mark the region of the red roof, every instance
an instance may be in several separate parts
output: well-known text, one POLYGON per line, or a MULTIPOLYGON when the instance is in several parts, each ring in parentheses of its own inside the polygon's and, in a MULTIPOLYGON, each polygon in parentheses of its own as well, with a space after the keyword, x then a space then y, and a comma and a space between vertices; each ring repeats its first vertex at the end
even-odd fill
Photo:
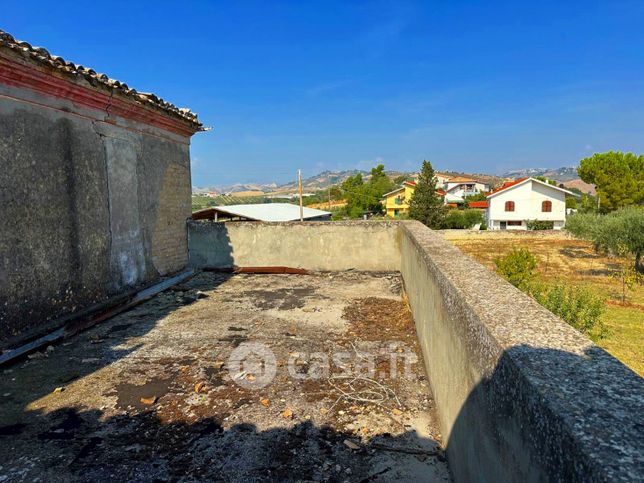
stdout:
POLYGON ((416 182, 414 181, 405 181, 404 184, 414 187, 416 186, 416 182))
POLYGON ((468 203, 469 208, 475 208, 484 209, 489 207, 489 202, 487 201, 473 201, 468 203))
POLYGON ((445 191, 441 189, 437 189, 436 192, 438 194, 441 196, 445 196, 446 194, 446 192, 445 191))
POLYGON ((506 182, 499 188, 490 192, 487 196, 494 194, 509 188, 522 182, 530 178, 528 177, 524 177, 510 182, 506 182))

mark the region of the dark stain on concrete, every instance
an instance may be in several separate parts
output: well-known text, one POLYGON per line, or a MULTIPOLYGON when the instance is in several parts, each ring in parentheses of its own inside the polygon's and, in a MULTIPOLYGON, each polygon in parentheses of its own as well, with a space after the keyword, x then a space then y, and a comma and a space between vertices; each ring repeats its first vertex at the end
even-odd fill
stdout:
POLYGON ((213 387, 217 387, 221 386, 225 384, 224 375, 228 372, 223 368, 217 368, 212 366, 205 369, 206 376, 208 377, 209 382, 213 387))
POLYGON ((230 335, 232 336, 228 336, 218 339, 221 341, 226 342, 230 342, 234 348, 238 347, 241 343, 248 341, 248 337, 243 335, 230 335))
POLYGON ((252 290, 243 292, 243 295, 251 299, 252 303, 259 308, 263 310, 271 309, 290 310, 304 307, 307 298, 315 297, 320 298, 320 294, 316 293, 315 288, 309 287, 302 287, 298 288, 284 288, 264 290, 252 290))
POLYGON ((131 407, 138 409, 143 409, 149 406, 141 402, 142 398, 148 399, 157 398, 157 400, 170 392, 173 380, 172 378, 163 379, 159 378, 148 380, 144 385, 138 385, 127 383, 123 383, 116 386, 115 391, 118 396, 117 403, 118 408, 125 410, 131 407))

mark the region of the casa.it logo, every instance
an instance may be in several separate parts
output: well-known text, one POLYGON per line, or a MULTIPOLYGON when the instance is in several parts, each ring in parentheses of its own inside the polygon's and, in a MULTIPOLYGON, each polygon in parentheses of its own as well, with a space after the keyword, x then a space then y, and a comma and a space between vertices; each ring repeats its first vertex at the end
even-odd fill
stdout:
POLYGON ((276 375, 277 367, 277 362, 274 354, 266 345, 259 343, 243 343, 233 350, 228 360, 227 366, 230 376, 235 383, 240 386, 247 389, 260 389, 265 387, 271 383, 276 375))

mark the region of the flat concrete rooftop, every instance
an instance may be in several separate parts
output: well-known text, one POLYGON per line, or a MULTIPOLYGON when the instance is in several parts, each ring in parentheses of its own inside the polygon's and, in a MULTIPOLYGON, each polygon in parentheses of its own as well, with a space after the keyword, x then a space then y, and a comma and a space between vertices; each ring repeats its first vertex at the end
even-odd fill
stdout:
POLYGON ((229 275, 207 271, 135 308, 3 371, 0 383, 0 480, 172 480, 215 479, 225 481, 442 481, 450 479, 434 406, 409 308, 402 292, 402 282, 398 272, 315 272, 310 275, 229 275), (270 375, 273 354, 275 375, 263 388, 263 375, 270 375), (254 347, 254 354, 241 352, 254 347))

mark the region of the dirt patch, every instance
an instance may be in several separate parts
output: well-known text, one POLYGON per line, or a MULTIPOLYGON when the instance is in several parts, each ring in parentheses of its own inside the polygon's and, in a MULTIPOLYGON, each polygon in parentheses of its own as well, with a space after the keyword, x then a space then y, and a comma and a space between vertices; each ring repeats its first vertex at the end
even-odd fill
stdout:
POLYGON ((624 302, 613 300, 609 300, 606 302, 610 305, 618 307, 627 308, 633 309, 641 311, 644 311, 644 304, 633 303, 628 301, 624 302))
POLYGON ((344 309, 343 317, 351 323, 348 335, 354 335, 364 340, 381 340, 396 337, 408 338, 409 334, 415 334, 415 328, 412 315, 408 305, 402 300, 372 297, 358 299, 344 309))

